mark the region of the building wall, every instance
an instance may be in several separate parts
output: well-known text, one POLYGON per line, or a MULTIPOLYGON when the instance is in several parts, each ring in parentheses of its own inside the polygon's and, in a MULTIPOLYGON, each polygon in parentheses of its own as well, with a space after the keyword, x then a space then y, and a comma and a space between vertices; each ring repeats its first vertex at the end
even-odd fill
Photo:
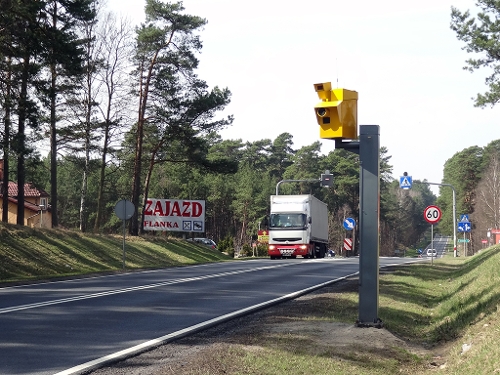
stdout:
POLYGON ((494 244, 500 244, 500 229, 491 229, 491 234, 493 241, 494 244))
MULTIPOLYGON (((25 225, 30 227, 47 228, 52 228, 51 222, 52 222, 51 214, 48 210, 39 211, 36 213, 30 210, 25 210, 25 225)), ((16 216, 17 219, 17 213, 16 216)))
MULTIPOLYGON (((51 221, 52 223, 51 213, 45 209, 41 214, 41 211, 38 212, 25 208, 24 213, 24 225, 32 228, 36 227, 51 228, 52 226, 51 221)), ((9 201, 8 208, 8 223, 13 224, 17 224, 17 205, 14 203, 9 201)), ((2 214, 2 198, 0 198, 0 219, 2 214)))

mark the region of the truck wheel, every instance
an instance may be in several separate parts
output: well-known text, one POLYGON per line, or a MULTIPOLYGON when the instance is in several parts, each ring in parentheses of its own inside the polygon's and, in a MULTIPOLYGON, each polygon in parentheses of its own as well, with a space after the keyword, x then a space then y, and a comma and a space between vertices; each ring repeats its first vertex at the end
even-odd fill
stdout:
POLYGON ((320 249, 321 248, 317 247, 317 244, 314 244, 313 247, 313 255, 312 253, 311 258, 319 258, 320 253, 320 249))

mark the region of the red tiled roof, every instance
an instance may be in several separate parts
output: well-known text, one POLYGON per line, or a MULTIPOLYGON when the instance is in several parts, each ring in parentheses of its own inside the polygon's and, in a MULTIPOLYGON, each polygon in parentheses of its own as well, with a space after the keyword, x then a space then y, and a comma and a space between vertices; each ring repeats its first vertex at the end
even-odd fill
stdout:
MULTIPOLYGON (((33 185, 29 183, 28 183, 24 185, 24 196, 27 197, 47 197, 50 195, 42 189, 38 189, 33 185)), ((8 196, 13 197, 17 197, 18 195, 18 185, 14 182, 9 182, 8 191, 8 196)))

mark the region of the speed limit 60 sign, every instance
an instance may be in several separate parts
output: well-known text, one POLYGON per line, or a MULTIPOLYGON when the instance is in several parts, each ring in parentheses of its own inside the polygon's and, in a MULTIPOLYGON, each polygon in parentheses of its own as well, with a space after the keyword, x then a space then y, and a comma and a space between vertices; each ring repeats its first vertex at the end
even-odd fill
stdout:
POLYGON ((426 207, 424 211, 424 218, 428 223, 432 224, 436 224, 441 219, 442 213, 439 207, 432 205, 427 207, 426 207))

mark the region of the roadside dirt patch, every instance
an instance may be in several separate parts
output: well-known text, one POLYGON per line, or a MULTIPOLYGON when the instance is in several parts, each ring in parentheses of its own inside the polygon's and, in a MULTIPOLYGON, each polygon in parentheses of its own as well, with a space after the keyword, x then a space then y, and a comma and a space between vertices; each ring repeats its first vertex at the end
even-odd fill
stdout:
POLYGON ((274 324, 268 327, 270 333, 274 333, 306 336, 316 343, 324 345, 329 345, 337 347, 347 347, 370 344, 373 348, 382 349, 389 347, 394 347, 407 346, 403 340, 398 338, 388 331, 384 329, 374 328, 359 328, 351 324, 332 322, 316 322, 289 322, 281 324, 274 324))

